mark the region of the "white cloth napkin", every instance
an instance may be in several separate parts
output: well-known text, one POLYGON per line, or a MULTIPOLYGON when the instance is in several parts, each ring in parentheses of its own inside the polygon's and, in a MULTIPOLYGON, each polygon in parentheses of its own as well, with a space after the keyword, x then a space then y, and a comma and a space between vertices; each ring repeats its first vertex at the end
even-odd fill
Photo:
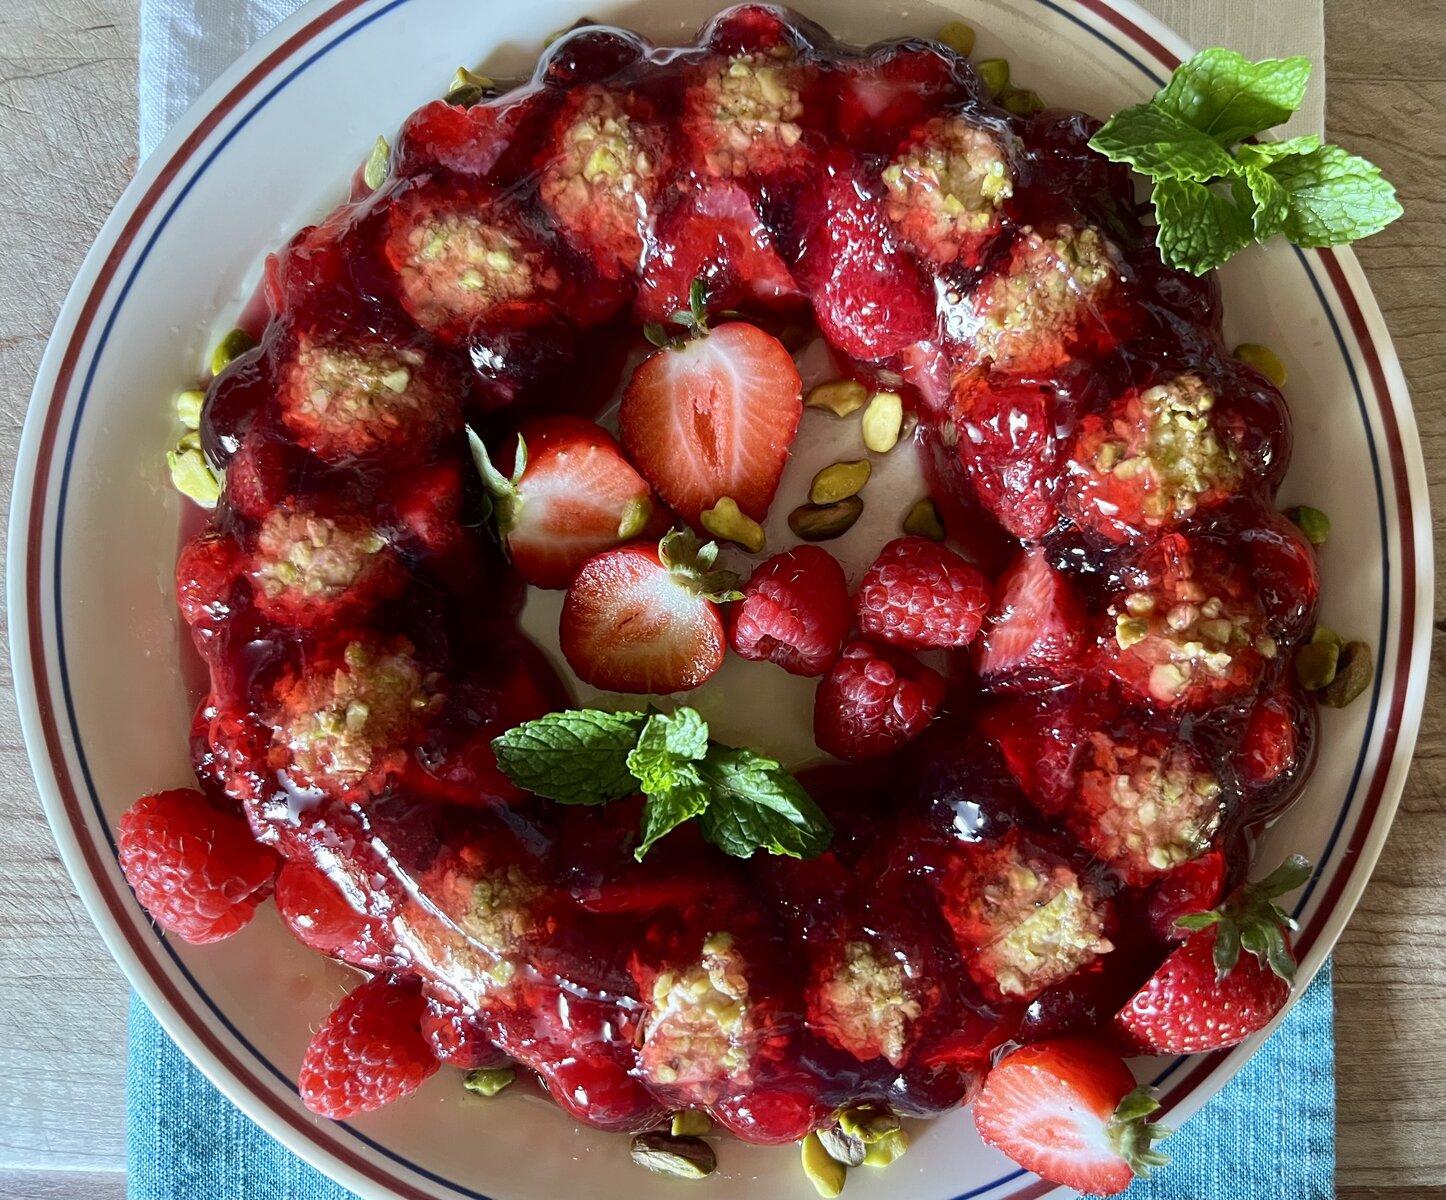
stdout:
MULTIPOLYGON (((140 0, 139 101, 139 141, 142 157, 148 154, 192 102, 237 56, 274 25, 300 7, 301 0, 140 0)), ((1225 45, 1255 59, 1303 54, 1313 62, 1312 82, 1303 107, 1286 127, 1288 135, 1322 132, 1324 116, 1324 0, 1271 0, 1270 4, 1249 0, 1142 0, 1142 6, 1180 33, 1191 46, 1225 45)))

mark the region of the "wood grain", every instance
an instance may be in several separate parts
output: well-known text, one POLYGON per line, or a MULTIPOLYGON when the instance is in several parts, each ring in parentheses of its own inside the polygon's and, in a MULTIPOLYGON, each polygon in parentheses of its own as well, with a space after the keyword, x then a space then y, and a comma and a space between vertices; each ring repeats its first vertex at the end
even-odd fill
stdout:
MULTIPOLYGON (((0 653, 0 1062, 0 1195, 21 1200, 122 1197, 125 985, 92 929, 58 861, 33 791, 13 709, 8 652, 0 653)), ((1421 741, 1398 819, 1368 891, 1337 952, 1338 1200, 1446 1200, 1446 874, 1446 638, 1437 638, 1421 741)), ((0 506, 8 505, 9 478, 32 379, 57 309, 87 246, 135 167, 136 0, 5 0, 0 10, 0 304, 0 506)), ((1407 210, 1404 220, 1357 250, 1385 313, 1411 386, 1431 480, 1435 528, 1446 529, 1446 130, 1446 0, 1330 0, 1326 5, 1329 134, 1374 159, 1398 185, 1407 210)), ((1435 613, 1439 628, 1446 628, 1446 590, 1438 577, 1435 613)))

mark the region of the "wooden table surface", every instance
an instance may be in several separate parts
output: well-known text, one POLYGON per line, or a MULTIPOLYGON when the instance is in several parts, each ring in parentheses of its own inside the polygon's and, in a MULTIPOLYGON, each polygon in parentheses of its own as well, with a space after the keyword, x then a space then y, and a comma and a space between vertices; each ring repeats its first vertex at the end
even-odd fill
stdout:
MULTIPOLYGON (((0 1100, 0 1197, 104 1200, 124 1195, 124 1055, 127 990, 68 883, 35 796, 13 709, 8 652, 0 663, 0 1100)), ((1338 1183, 1342 1200, 1446 1198, 1446 750, 1446 638, 1437 637, 1421 742, 1395 826, 1366 895, 1337 949, 1338 1183)), ((33 377, 58 307, 89 243, 135 168, 136 0, 5 0, 0 6, 0 504, 7 504, 17 442, 33 377)), ((1327 0, 1328 135, 1376 161, 1400 189, 1407 215, 1393 228, 1357 248, 1395 339, 1413 394, 1430 474, 1435 528, 1446 527, 1446 120, 1446 0, 1327 0)), ((1438 540, 1437 629, 1446 625, 1438 540)))

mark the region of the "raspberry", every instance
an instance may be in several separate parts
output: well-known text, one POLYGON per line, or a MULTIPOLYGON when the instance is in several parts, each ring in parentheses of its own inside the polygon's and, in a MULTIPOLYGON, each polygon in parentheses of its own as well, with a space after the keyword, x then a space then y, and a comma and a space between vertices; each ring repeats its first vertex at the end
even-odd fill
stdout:
POLYGON ((276 881, 275 901, 280 915, 298 941, 317 952, 366 970, 397 968, 403 959, 390 949, 392 940, 385 924, 358 907, 365 899, 348 895, 350 880, 333 877, 303 861, 293 859, 285 863, 276 881))
POLYGON ((434 992, 429 992, 421 1022, 422 1033, 437 1061, 466 1070, 503 1066, 509 1059, 493 1042, 494 1031, 484 1012, 466 1007, 434 992))
POLYGON ((966 646, 978 631, 991 604, 990 585, 981 573, 955 553, 923 537, 904 537, 889 543, 863 577, 854 600, 861 632, 909 649, 954 648, 966 646))
POLYGON ((439 1066, 420 1030, 424 1003, 417 983, 394 976, 377 976, 351 991, 318 1029, 306 1051, 299 1074, 300 1098, 316 1114, 340 1120, 382 1107, 415 1091, 439 1066))
POLYGON ((815 741, 821 749, 842 759, 861 760, 887 755, 918 736, 931 721, 947 689, 942 676, 905 655, 860 638, 849 645, 820 686, 815 699, 814 722, 815 741))
POLYGON ((176 590, 179 607, 186 623, 204 633, 213 632, 223 624, 232 611, 231 597, 237 576, 238 547, 232 538, 208 529, 188 542, 179 556, 176 569, 176 590))
POLYGON ((804 545, 771 558, 756 569, 745 587, 743 598, 734 608, 731 635, 732 648, 744 659, 773 662, 791 674, 805 676, 823 675, 838 657, 848 632, 850 617, 845 576, 837 561, 820 547, 804 545))
POLYGON ((245 821, 214 809, 201 793, 186 788, 145 796, 130 807, 118 823, 118 850, 121 867, 141 904, 159 925, 189 942, 201 944, 217 941, 236 933, 250 921, 257 904, 269 894, 278 867, 275 854, 255 842, 245 821))

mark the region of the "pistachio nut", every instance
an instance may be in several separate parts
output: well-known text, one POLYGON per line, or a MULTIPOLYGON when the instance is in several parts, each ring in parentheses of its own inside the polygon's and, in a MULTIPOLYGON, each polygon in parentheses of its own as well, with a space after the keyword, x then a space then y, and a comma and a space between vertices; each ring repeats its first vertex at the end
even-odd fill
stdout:
POLYGON ((809 501, 816 505, 827 505, 858 494, 867 483, 871 474, 871 465, 867 459, 838 462, 822 469, 814 476, 810 486, 809 501))
POLYGON ((999 96, 1009 84, 1010 69, 1008 60, 1003 58, 993 58, 979 61, 975 64, 975 68, 988 93, 991 98, 999 96))
POLYGON ((1288 373, 1283 363, 1273 350, 1262 344, 1244 343, 1235 347, 1233 354, 1235 358, 1257 369, 1278 387, 1282 387, 1288 382, 1288 373))
POLYGON ((173 485, 178 491, 203 507, 212 508, 218 501, 221 490, 220 481, 210 467, 199 448, 179 448, 167 451, 166 458, 173 485))
POLYGON ((187 430, 199 430, 200 418, 205 399, 204 392, 197 390, 185 390, 177 395, 175 403, 178 420, 187 430))
POLYGON ((825 1151, 836 1161, 848 1167, 860 1166, 864 1162, 868 1148, 862 1141, 845 1133, 835 1125, 817 1131, 817 1135, 825 1151))
POLYGON ((1331 531, 1331 523, 1329 517, 1321 510, 1308 506, 1296 506, 1287 511, 1288 518, 1299 528, 1305 537, 1312 545, 1319 546, 1325 544, 1329 539, 1331 531))
POLYGON ((363 180, 368 189, 375 191, 385 179, 389 168, 390 146, 386 138, 379 135, 374 144, 363 170, 363 180))
POLYGON ((213 350, 210 360, 210 371, 213 376, 217 376, 234 360, 254 348, 257 343, 243 330, 233 327, 219 342, 213 350))
POLYGON ((972 53, 975 41, 975 30, 965 22, 955 21, 946 24, 936 32, 935 39, 951 49, 961 56, 966 57, 972 53))
POLYGON ((515 1081, 515 1071, 508 1067, 476 1069, 468 1072, 464 1078, 463 1085, 465 1089, 475 1094, 486 1097, 494 1097, 515 1081))
POLYGON ((816 542, 831 540, 847 532, 863 512, 863 502, 858 496, 851 496, 832 504, 822 506, 810 504, 801 506, 789 514, 788 523, 794 534, 805 541, 816 542))
POLYGON ((716 1154, 708 1143, 691 1136, 675 1137, 659 1130, 638 1134, 631 1141, 631 1156, 633 1161, 654 1173, 682 1179, 701 1179, 712 1173, 717 1167, 716 1154))
POLYGON ((816 1133, 809 1133, 801 1144, 801 1159, 804 1172, 819 1195, 827 1200, 832 1200, 841 1194, 847 1177, 847 1167, 831 1156, 816 1133))
POLYGON ((1310 691, 1318 691, 1328 686, 1336 676, 1341 650, 1341 646, 1329 641, 1313 641, 1298 648, 1294 658, 1295 673, 1302 687, 1310 691))
POLYGON ((1029 89, 1018 89, 1010 88, 1005 93, 1001 101, 1003 107, 1012 114, 1028 117, 1044 110, 1045 105, 1038 93, 1029 89))
POLYGON ((761 525, 742 512, 732 498, 724 496, 710 509, 704 511, 700 514, 699 521, 706 531, 716 538, 732 541, 752 553, 761 552, 765 545, 765 534, 761 525))
POLYGON ((924 497, 913 505, 904 519, 902 527, 905 534, 922 537, 938 542, 945 541, 946 531, 942 517, 936 504, 930 497, 924 497))
POLYGON ((902 399, 896 392, 883 391, 875 394, 870 398, 862 419, 862 435, 864 444, 868 450, 882 454, 891 451, 899 440, 904 418, 902 399))
POLYGON ((1334 678, 1321 690, 1320 701, 1331 708, 1343 708, 1362 694, 1370 684, 1373 674, 1373 653, 1369 644, 1361 641, 1347 642, 1339 652, 1334 678))
POLYGON ((684 1110, 673 1114, 671 1119, 670 1130, 673 1137, 701 1137, 712 1131, 713 1123, 706 1113, 698 1110, 684 1110))
POLYGON ((837 1125, 842 1132, 867 1144, 871 1144, 885 1135, 901 1128, 900 1119, 888 1105, 876 1102, 863 1102, 840 1110, 837 1116, 837 1125))
POLYGON ((840 379, 818 384, 808 392, 805 401, 805 407, 825 409, 840 417, 848 416, 864 406, 868 399, 868 392, 864 385, 853 379, 840 379))
POLYGON ((886 1167, 904 1155, 910 1144, 909 1134, 901 1128, 886 1134, 868 1147, 862 1164, 873 1167, 886 1167))

